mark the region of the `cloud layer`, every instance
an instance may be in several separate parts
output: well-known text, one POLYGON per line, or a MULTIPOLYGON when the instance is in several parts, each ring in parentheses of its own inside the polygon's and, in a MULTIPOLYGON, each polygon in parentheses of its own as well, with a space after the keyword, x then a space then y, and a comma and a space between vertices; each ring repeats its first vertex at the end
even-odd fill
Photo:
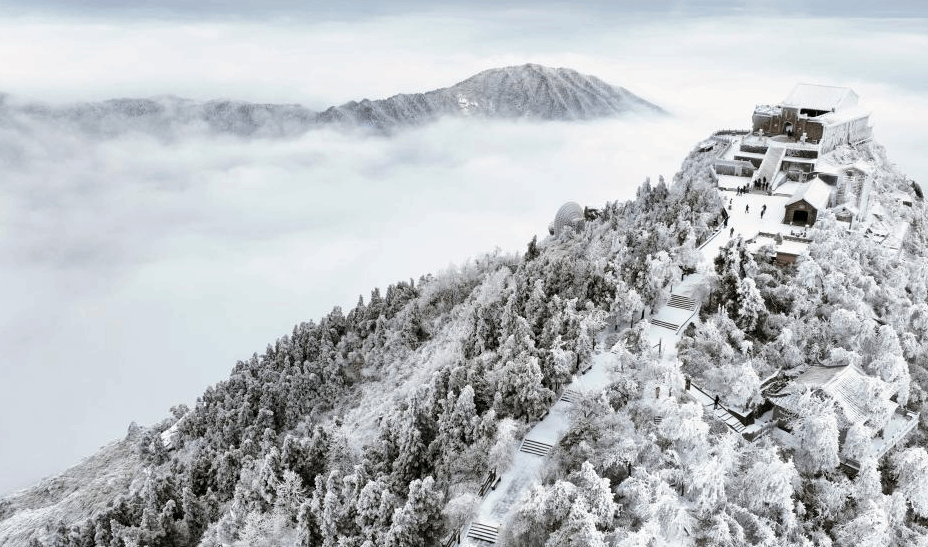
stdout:
POLYGON ((334 305, 349 305, 372 288, 441 268, 497 246, 516 251, 545 228, 559 205, 569 199, 593 205, 630 196, 645 176, 671 175, 691 146, 715 128, 747 126, 754 103, 779 101, 797 80, 853 86, 873 111, 877 137, 910 176, 928 178, 928 132, 921 126, 928 117, 928 36, 925 21, 793 20, 710 18, 664 21, 509 9, 498 12, 382 16, 346 21, 263 23, 37 19, 33 15, 0 23, 0 84, 13 100, 73 101, 170 93, 200 99, 223 97, 266 102, 301 102, 311 108, 449 85, 485 68, 529 62, 570 67, 625 87, 675 112, 673 120, 628 119, 578 124, 495 123, 448 120, 388 137, 321 129, 292 140, 241 140, 194 132, 171 143, 136 134, 115 140, 91 140, 40 124, 0 125, 0 302, 0 439, 0 491, 28 484, 123 434, 128 421, 154 422, 175 402, 192 402, 203 387, 224 377, 236 359, 245 358, 298 322, 319 317, 334 305))

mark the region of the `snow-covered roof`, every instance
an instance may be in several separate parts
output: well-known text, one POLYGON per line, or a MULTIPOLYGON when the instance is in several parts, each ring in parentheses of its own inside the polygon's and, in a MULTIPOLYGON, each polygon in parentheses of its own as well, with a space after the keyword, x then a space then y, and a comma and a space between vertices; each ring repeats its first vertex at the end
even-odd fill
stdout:
POLYGON ((786 207, 801 200, 805 201, 810 205, 818 210, 822 210, 826 208, 831 194, 832 188, 820 178, 816 177, 811 181, 801 186, 786 203, 786 207))
MULTIPOLYGON (((866 421, 869 414, 866 408, 867 385, 871 382, 883 382, 878 379, 869 376, 855 365, 837 367, 825 367, 813 366, 796 378, 780 393, 771 397, 771 401, 782 408, 795 412, 799 411, 799 399, 806 388, 822 391, 836 402, 846 421, 850 423, 860 423, 866 421)), ((897 405, 887 398, 893 393, 889 385, 883 385, 883 392, 887 397, 884 404, 894 409, 897 405)))
POLYGON ((779 115, 782 113, 782 109, 780 106, 768 105, 756 105, 755 110, 755 114, 768 115, 770 116, 779 115))
POLYGON ((830 126, 836 125, 862 118, 870 116, 871 112, 863 107, 854 106, 831 112, 829 112, 814 119, 821 121, 823 125, 830 126))
POLYGON ((809 243, 800 241, 788 240, 784 240, 782 244, 776 246, 777 253, 799 256, 805 254, 809 247, 809 243))
POLYGON ((783 102, 781 106, 827 111, 856 106, 858 98, 857 94, 849 88, 800 83, 796 85, 783 102))
POLYGON ((874 171, 874 166, 872 163, 860 160, 859 160, 843 169, 856 169, 862 172, 869 174, 874 171))
POLYGON ((765 235, 759 235, 747 243, 748 250, 753 253, 757 252, 766 245, 770 245, 775 253, 797 256, 801 256, 808 250, 809 242, 798 241, 790 239, 784 239, 781 244, 777 244, 775 238, 765 235))
POLYGON ((841 212, 849 213, 855 215, 859 214, 859 208, 848 201, 837 205, 831 209, 837 213, 843 213, 841 212))

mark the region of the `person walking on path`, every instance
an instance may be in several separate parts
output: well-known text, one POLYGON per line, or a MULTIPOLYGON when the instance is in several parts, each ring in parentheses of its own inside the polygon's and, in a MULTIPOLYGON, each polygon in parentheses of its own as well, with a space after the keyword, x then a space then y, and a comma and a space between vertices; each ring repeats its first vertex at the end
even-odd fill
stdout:
POLYGON ((745 213, 748 213, 749 211, 749 204, 746 204, 745 213))
POLYGON ((718 408, 720 401, 720 396, 717 394, 715 397, 714 401, 714 405, 713 409, 715 410, 718 408))

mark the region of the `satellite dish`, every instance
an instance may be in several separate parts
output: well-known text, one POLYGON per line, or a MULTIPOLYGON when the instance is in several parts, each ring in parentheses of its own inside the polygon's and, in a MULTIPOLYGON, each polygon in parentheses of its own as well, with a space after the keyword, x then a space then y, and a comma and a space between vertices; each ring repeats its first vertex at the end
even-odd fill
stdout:
POLYGON ((556 215, 553 223, 554 235, 559 235, 565 226, 570 226, 575 229, 579 228, 583 225, 584 217, 584 211, 582 207, 575 202, 568 202, 561 206, 556 215))

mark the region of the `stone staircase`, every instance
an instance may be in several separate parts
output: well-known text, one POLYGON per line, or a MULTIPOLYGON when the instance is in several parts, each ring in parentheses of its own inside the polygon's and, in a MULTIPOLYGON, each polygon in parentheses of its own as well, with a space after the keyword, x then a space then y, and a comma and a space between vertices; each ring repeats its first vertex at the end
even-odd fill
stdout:
POLYGON ((694 299, 683 295, 671 294, 670 298, 667 304, 670 307, 692 311, 696 310, 696 303, 694 299))
POLYGON ((738 419, 723 408, 720 408, 714 411, 716 417, 721 420, 733 430, 740 434, 747 428, 738 419))
POLYGON ((581 394, 577 391, 572 389, 565 389, 560 399, 560 400, 570 404, 574 404, 581 394))
POLYGON ((780 170, 781 164, 786 152, 786 147, 780 147, 770 146, 768 149, 760 166, 753 178, 755 180, 761 180, 765 177, 768 182, 773 182, 780 170))
POLYGON ((652 318, 650 319, 650 323, 656 326, 669 329, 670 330, 675 331, 679 329, 679 325, 664 321, 652 318))
MULTIPOLYGON (((693 312, 697 309, 697 304, 695 300, 687 296, 676 294, 671 294, 666 306, 672 308, 693 312)), ((653 317, 648 321, 653 325, 671 330, 675 332, 679 329, 681 325, 671 321, 659 319, 653 317)))
POLYGON ((553 446, 552 444, 545 443, 528 439, 526 437, 523 441, 519 449, 520 452, 543 457, 547 456, 553 446))
POLYGON ((495 544, 498 539, 500 527, 474 522, 469 527, 466 536, 469 539, 490 544, 495 544))

